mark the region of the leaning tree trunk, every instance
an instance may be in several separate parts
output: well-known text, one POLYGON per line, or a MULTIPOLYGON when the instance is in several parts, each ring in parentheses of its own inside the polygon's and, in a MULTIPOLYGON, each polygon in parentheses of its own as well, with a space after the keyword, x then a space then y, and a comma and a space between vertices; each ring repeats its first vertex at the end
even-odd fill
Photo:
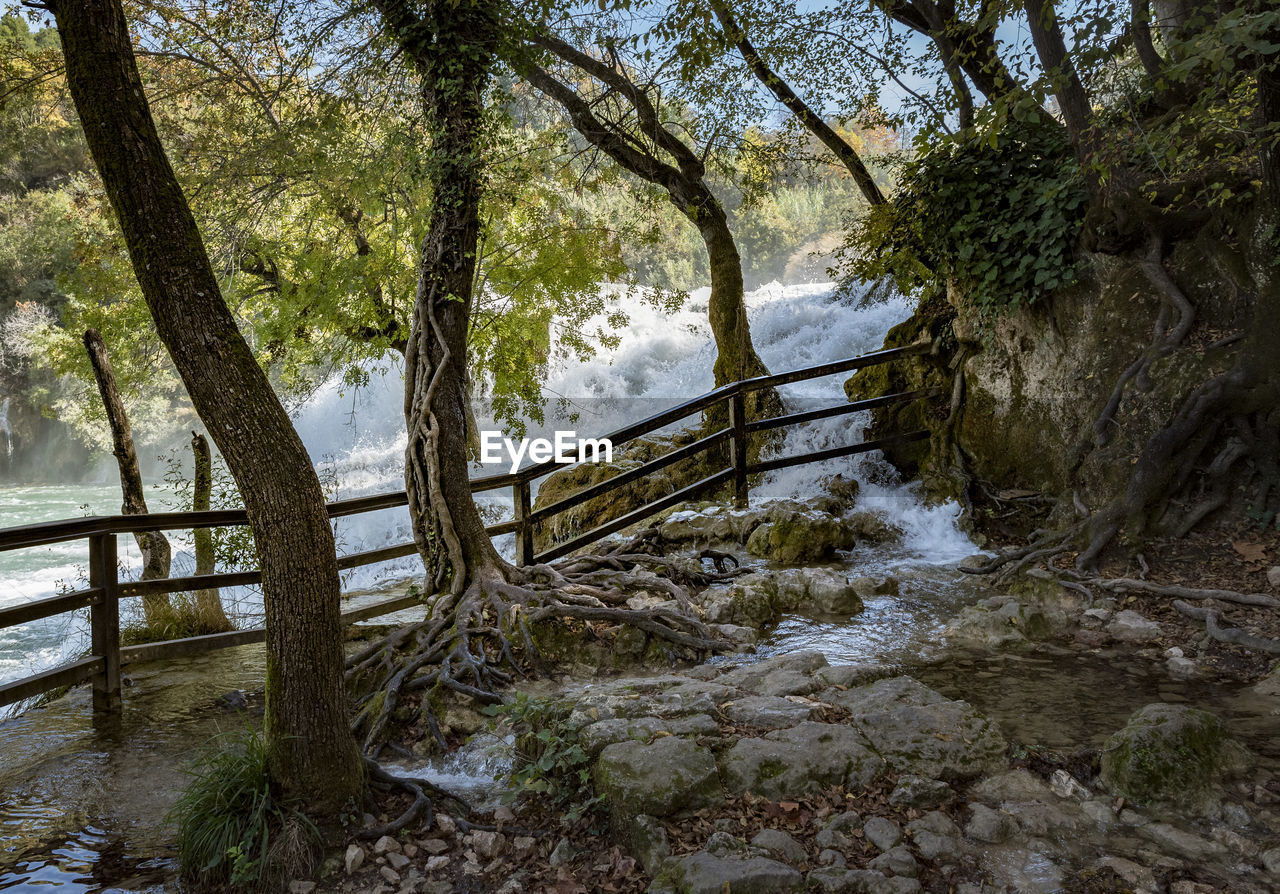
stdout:
MULTIPOLYGON (((112 452, 117 461, 122 491, 122 515, 144 515, 148 513, 143 482, 127 412, 120 394, 102 336, 93 328, 84 331, 83 340, 104 406, 112 437, 112 452)), ((135 539, 141 552, 143 561, 142 580, 168 579, 171 568, 171 545, 162 531, 134 533, 135 539)), ((172 620, 170 599, 167 594, 143 596, 144 619, 148 628, 159 629, 172 620)))
MULTIPOLYGON (((194 462, 193 479, 192 512, 208 512, 211 507, 212 485, 212 458, 207 438, 193 430, 191 442, 194 462)), ((203 630, 208 633, 232 630, 233 626, 228 619, 221 601, 218 588, 198 590, 194 593, 195 608, 203 630)), ((212 528, 193 529, 193 542, 195 557, 195 574, 199 575, 215 573, 215 555, 212 528)))
POLYGON ((359 799, 363 786, 363 767, 349 730, 343 679, 343 638, 339 610, 340 587, 334 541, 319 481, 304 447, 224 301, 196 223, 160 141, 139 76, 121 0, 53 0, 48 5, 55 16, 65 58, 67 81, 92 155, 124 235, 136 276, 159 333, 196 409, 226 461, 243 497, 261 563, 267 634, 267 708, 264 726, 270 771, 287 795, 302 799, 310 809, 332 815, 359 799))

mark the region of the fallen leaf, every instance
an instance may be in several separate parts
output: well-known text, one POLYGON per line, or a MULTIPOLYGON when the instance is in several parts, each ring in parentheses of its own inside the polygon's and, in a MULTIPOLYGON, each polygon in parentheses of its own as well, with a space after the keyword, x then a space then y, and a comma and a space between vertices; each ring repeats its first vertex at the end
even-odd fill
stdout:
POLYGON ((1235 551, 1247 561, 1252 562, 1262 562, 1266 560, 1267 556, 1267 549, 1265 545, 1260 543, 1254 542, 1237 541, 1232 544, 1235 551))

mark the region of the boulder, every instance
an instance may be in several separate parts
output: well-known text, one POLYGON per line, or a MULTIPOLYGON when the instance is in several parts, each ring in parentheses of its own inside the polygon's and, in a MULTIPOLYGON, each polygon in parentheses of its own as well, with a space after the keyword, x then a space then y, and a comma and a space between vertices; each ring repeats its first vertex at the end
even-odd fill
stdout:
POLYGON ((884 772, 884 761, 869 748, 865 739, 859 732, 845 725, 805 722, 791 728, 775 731, 763 737, 740 739, 721 756, 722 777, 729 792, 735 794, 749 792, 775 800, 800 797, 833 785, 846 784, 859 789, 884 772))
POLYGON ((782 564, 805 564, 831 558, 837 550, 849 550, 855 545, 856 536, 852 528, 832 514, 780 505, 776 505, 769 512, 767 521, 754 529, 747 541, 747 550, 752 555, 782 564))
POLYGON ((719 857, 708 853, 698 853, 668 861, 655 882, 655 887, 661 886, 682 894, 772 894, 776 892, 801 892, 805 882, 800 872, 778 861, 760 857, 741 859, 719 857))
POLYGON ((902 842, 902 829, 894 822, 886 818, 877 816, 867 820, 863 827, 864 838, 882 852, 888 851, 902 842))
POLYGON ((670 736, 650 742, 620 742, 605 747, 595 765, 593 773, 596 790, 604 800, 618 828, 626 828, 625 819, 641 814, 662 817, 684 810, 701 808, 719 802, 724 794, 717 773, 715 761, 710 751, 686 739, 670 736))
POLYGON ((993 723, 965 702, 950 700, 907 676, 882 680, 835 695, 834 700, 850 710, 854 722, 874 751, 885 758, 894 770, 934 779, 966 779, 1003 765, 1007 744, 993 723))
POLYGON ((904 533, 902 529, 879 514, 871 511, 850 512, 841 519, 858 544, 867 543, 872 545, 895 543, 900 541, 904 533))
POLYGON ((820 688, 823 681, 814 676, 815 672, 827 666, 827 660, 820 652, 806 651, 784 654, 735 668, 721 675, 716 682, 727 687, 732 687, 760 695, 806 695, 820 688))
POLYGON ((1204 799, 1217 781, 1238 771, 1246 765, 1249 753, 1232 738, 1222 720, 1210 713, 1181 705, 1157 703, 1143 707, 1130 716, 1125 726, 1107 739, 1102 752, 1102 780, 1110 790, 1138 804, 1165 803, 1195 805, 1204 799))

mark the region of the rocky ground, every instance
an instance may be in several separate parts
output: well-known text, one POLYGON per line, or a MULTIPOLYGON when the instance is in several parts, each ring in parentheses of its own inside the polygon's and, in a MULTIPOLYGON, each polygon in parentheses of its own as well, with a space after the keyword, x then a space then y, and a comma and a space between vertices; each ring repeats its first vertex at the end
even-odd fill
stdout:
MULTIPOLYGON (((1137 892, 1187 894, 1280 891, 1280 780, 1212 714, 1186 704, 1154 703, 1139 710, 1098 749, 1058 755, 1007 741, 997 725, 965 701, 952 699, 887 666, 832 666, 818 653, 802 652, 739 665, 717 664, 570 686, 550 696, 542 727, 560 749, 578 749, 582 789, 598 799, 583 817, 569 820, 564 807, 535 796, 470 819, 489 828, 466 830, 445 813, 394 838, 354 842, 327 862, 319 883, 295 881, 294 894, 317 890, 364 894, 464 891, 845 892, 1137 892)), ((659 527, 666 541, 689 549, 710 546, 766 561, 757 570, 694 597, 701 615, 748 650, 760 632, 792 612, 848 618, 870 598, 897 594, 894 578, 852 576, 838 566, 820 565, 856 543, 892 541, 898 534, 885 520, 850 510, 854 489, 837 486, 831 498, 737 511, 709 504, 670 514, 659 527)), ((1266 661, 1206 637, 1203 628, 1167 614, 1167 599, 1130 594, 1083 594, 1042 572, 963 609, 942 631, 949 645, 972 654, 1052 652, 1143 660, 1173 680, 1232 677, 1254 683, 1261 698, 1280 698, 1280 680, 1266 661)), ((637 593, 636 604, 657 604, 662 594, 637 593)), ((393 799, 382 806, 388 818, 404 805, 393 799)), ((1271 611, 1258 613, 1257 625, 1275 624, 1271 611)), ((1242 608, 1235 616, 1246 624, 1254 609, 1242 608)), ((1173 561, 1158 570, 1174 578, 1173 561)))
POLYGON ((498 814, 504 830, 460 833, 447 815, 398 839, 351 847, 321 888, 346 892, 588 891, 722 892, 822 891, 826 892, 1141 891, 1266 891, 1280 889, 1280 783, 1257 765, 1214 716, 1185 706, 1152 705, 1137 713, 1106 745, 1099 776, 1085 783, 1063 768, 1023 768, 996 727, 967 703, 948 699, 907 676, 876 677, 867 667, 830 666, 816 653, 796 653, 725 671, 704 665, 682 673, 608 683, 563 696, 566 719, 556 735, 572 736, 590 756, 590 774, 601 800, 599 821, 563 829, 535 806, 498 814))

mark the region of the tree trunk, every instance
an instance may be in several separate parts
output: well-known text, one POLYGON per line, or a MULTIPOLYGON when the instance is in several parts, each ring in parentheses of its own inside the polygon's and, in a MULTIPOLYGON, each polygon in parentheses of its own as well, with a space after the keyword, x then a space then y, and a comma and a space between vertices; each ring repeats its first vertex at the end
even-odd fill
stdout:
MULTIPOLYGON (((716 386, 768 372, 752 345, 745 306, 741 260, 723 208, 705 182, 704 162, 660 121, 657 110, 643 90, 629 79, 625 73, 550 35, 537 34, 532 42, 602 82, 631 103, 652 149, 636 138, 630 139, 599 118, 595 109, 568 85, 525 58, 514 59, 518 72, 538 90, 564 108, 578 133, 630 173, 665 190, 673 205, 698 228, 709 254, 712 283, 709 317, 718 355, 714 368, 716 386), (664 162, 658 155, 663 152, 675 159, 675 165, 664 162)), ((757 400, 762 406, 781 407, 776 391, 757 392, 757 400)))
POLYGON ((432 138, 432 211, 421 249, 418 290, 406 353, 406 485, 415 538, 433 589, 442 589, 447 581, 451 594, 460 595, 474 579, 500 573, 506 563, 497 555, 473 500, 469 486, 468 441, 467 336, 472 305, 480 227, 479 205, 483 187, 484 93, 491 76, 500 27, 496 6, 486 0, 424 4, 421 19, 401 0, 377 0, 382 15, 421 75, 424 111, 432 138))
POLYGON ((141 289, 161 337, 204 424, 226 460, 244 500, 262 568, 267 634, 267 707, 264 727, 270 770, 287 795, 302 799, 311 810, 332 814, 359 801, 364 771, 350 731, 343 681, 344 653, 339 608, 340 585, 333 536, 318 478, 303 445, 225 303, 194 218, 160 142, 142 86, 120 0, 57 0, 51 2, 64 52, 67 81, 93 157, 122 230, 141 289))
MULTIPOLYGON (((112 436, 113 452, 117 462, 122 490, 122 515, 144 515, 148 513, 144 487, 127 412, 117 386, 112 366, 102 336, 93 328, 84 331, 83 340, 103 403, 112 436)), ((135 533, 134 537, 141 552, 143 561, 142 581, 169 578, 171 567, 171 545, 162 531, 135 533)), ((146 627, 158 630, 172 620, 171 604, 167 593, 142 597, 146 627)))
POLYGON ((1087 132, 1093 114, 1089 97, 1069 56, 1056 14, 1054 0, 1025 0, 1025 10, 1037 55, 1047 74, 1055 96, 1058 100, 1064 123, 1077 158, 1083 162, 1087 153, 1087 132))
MULTIPOLYGON (((207 439, 193 430, 191 440, 194 461, 192 511, 197 512, 209 511, 211 507, 212 481, 212 458, 207 439)), ((231 630, 233 626, 225 614, 218 589, 214 588, 195 591, 195 608, 203 629, 208 633, 231 630)), ((212 530, 207 528, 193 529, 193 542, 195 557, 195 571, 197 575, 215 573, 215 559, 212 530)))

